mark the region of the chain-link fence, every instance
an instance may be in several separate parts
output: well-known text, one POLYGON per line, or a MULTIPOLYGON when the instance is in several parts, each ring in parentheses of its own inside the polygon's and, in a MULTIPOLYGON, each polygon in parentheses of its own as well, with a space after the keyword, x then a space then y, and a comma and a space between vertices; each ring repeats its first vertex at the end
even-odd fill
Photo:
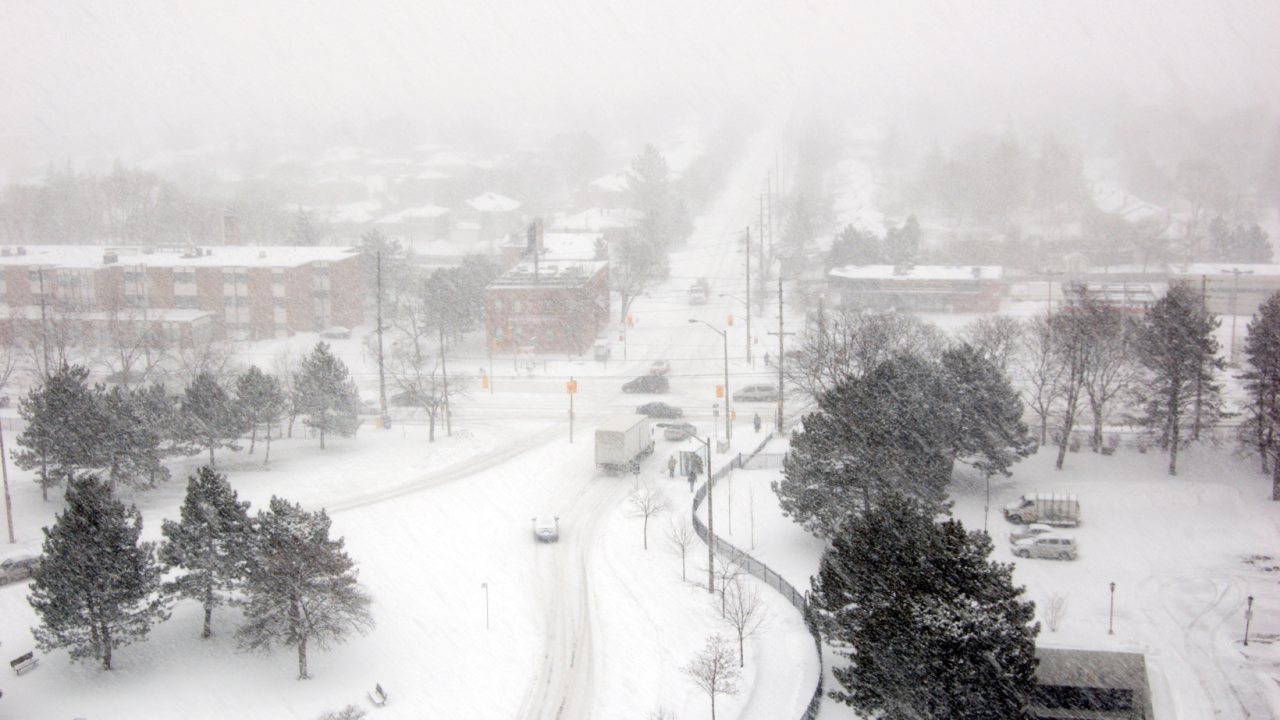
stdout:
MULTIPOLYGON (((804 617, 808 628, 814 639, 819 661, 819 674, 815 690, 801 720, 813 720, 817 717, 823 694, 823 683, 824 673, 821 635, 812 619, 807 597, 765 564, 718 536, 713 537, 713 548, 718 555, 734 563, 778 592, 794 606, 804 617)), ((767 458, 778 457, 776 468, 781 466, 781 454, 766 454, 760 453, 769 441, 767 437, 757 448, 747 455, 739 454, 712 474, 708 482, 698 489, 694 499, 692 517, 694 528, 698 535, 704 542, 708 542, 708 528, 697 516, 698 508, 705 499, 708 489, 735 469, 747 467, 758 468, 754 460, 758 457, 767 458)))

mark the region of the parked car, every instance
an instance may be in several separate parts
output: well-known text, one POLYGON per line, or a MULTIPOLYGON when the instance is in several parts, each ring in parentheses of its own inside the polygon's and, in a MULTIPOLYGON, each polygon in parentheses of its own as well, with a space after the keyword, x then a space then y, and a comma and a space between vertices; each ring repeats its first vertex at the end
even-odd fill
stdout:
POLYGON ((543 542, 557 542, 559 537, 558 520, 558 516, 539 516, 534 519, 534 533, 538 541, 543 542))
POLYGON ((650 367, 650 374, 657 375, 666 375, 670 369, 670 365, 668 361, 663 359, 659 359, 654 361, 650 367))
POLYGON ((0 563, 0 584, 7 584, 27 579, 39 568, 41 559, 39 556, 25 555, 7 559, 0 563))
POLYGON ((658 418, 671 419, 683 417, 683 409, 661 402, 650 402, 636 408, 636 413, 646 415, 652 418, 658 418))
POLYGON ((664 430, 664 438, 669 441, 683 441, 696 436, 696 428, 692 423, 683 422, 681 423, 673 423, 666 426, 664 430))
POLYGON ((1057 529, 1046 524, 1034 523, 1023 527, 1014 529, 1009 536, 1010 543, 1015 543, 1021 540, 1059 531, 1057 529))
POLYGON ((776 402, 779 398, 779 393, 775 386, 767 384, 748 385, 732 394, 732 399, 737 402, 776 402))
POLYGON ((622 387, 623 391, 629 393, 644 393, 648 394, 665 393, 669 391, 669 382, 665 376, 657 375, 646 375, 634 379, 626 383, 622 387))
POLYGON ((1043 534, 1036 537, 1026 538, 1015 543, 1013 549, 1014 555, 1025 558, 1076 559, 1077 555, 1076 541, 1073 536, 1061 534, 1043 534))

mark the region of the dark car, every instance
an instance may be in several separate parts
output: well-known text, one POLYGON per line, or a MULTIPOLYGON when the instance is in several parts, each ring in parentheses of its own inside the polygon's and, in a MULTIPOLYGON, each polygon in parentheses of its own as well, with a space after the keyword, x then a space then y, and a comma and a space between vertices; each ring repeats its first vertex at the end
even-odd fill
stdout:
POLYGON ((681 423, 673 423, 666 426, 664 430, 664 439, 677 442, 686 440, 696 435, 696 428, 692 423, 683 422, 681 423))
POLYGON ((640 406, 636 408, 636 413, 646 415, 652 418, 675 419, 683 416, 683 409, 672 406, 662 402, 652 402, 640 406))
POLYGON ((669 389, 669 382, 665 376, 657 375, 647 375, 636 378, 624 384, 622 388, 624 392, 631 393, 666 393, 669 389))
POLYGON ((41 556, 21 556, 0 562, 0 584, 6 584, 23 580, 28 578, 40 567, 41 556))

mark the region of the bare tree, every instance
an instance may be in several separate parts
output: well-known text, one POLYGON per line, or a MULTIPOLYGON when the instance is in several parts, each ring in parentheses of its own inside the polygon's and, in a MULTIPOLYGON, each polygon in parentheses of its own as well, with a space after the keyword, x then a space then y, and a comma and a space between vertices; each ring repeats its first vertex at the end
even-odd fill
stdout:
POLYGON ((906 313, 871 314, 849 309, 839 309, 824 314, 801 333, 796 350, 789 352, 784 372, 790 385, 815 398, 827 392, 845 379, 860 377, 881 363, 900 353, 908 353, 924 359, 937 359, 948 344, 945 336, 934 326, 906 313))
POLYGON ((647 550, 647 527, 649 519, 670 510, 670 502, 661 491, 646 483, 632 493, 630 497, 631 511, 631 516, 643 518, 644 549, 647 550))
POLYGON ((107 310, 107 319, 102 333, 96 346, 98 364, 111 373, 118 373, 122 384, 129 389, 141 387, 160 366, 175 363, 178 343, 171 333, 163 329, 164 311, 150 311, 139 308, 114 307, 107 310))
POLYGON ((1084 376, 1084 387, 1093 418, 1093 428, 1090 444, 1094 452, 1099 452, 1103 442, 1103 429, 1116 399, 1128 393, 1131 385, 1137 378, 1139 369, 1133 357, 1131 338, 1133 334, 1130 321, 1119 314, 1096 305, 1087 319, 1092 336, 1084 376))
POLYGON ((1054 358, 1053 333, 1047 317, 1042 315, 1031 319, 1021 339, 1022 350, 1019 354, 1018 374, 1024 387, 1023 396, 1027 405, 1039 420, 1039 440, 1042 445, 1047 444, 1047 432, 1049 420, 1061 396, 1061 385, 1062 367, 1054 358))
MULTIPOLYGON (((49 377, 64 365, 76 364, 77 356, 85 346, 84 325, 78 314, 73 312, 68 304, 53 299, 31 314, 15 311, 11 317, 16 329, 15 338, 34 381, 38 383, 49 377)), ((46 284, 53 282, 50 277, 45 279, 46 284)))
POLYGON ((744 582, 740 579, 736 579, 726 591, 727 598, 721 620, 737 634, 739 645, 740 667, 745 666, 745 639, 755 634, 767 620, 767 612, 756 585, 751 582, 744 582))
MULTIPOLYGON (((7 323, 0 322, 0 391, 6 389, 14 373, 20 365, 22 358, 21 349, 17 339, 17 329, 12 321, 7 323)), ((13 527, 12 511, 7 470, 7 456, 4 445, 3 427, 0 427, 0 470, 2 474, 7 532, 10 544, 16 542, 13 527)))
POLYGON ((968 341, 988 360, 998 367, 1004 375, 1008 375, 1011 367, 1017 358, 1022 347, 1023 323, 1016 318, 1004 315, 989 315, 978 318, 965 328, 964 334, 968 341))
MULTIPOLYGON (((429 421, 429 441, 434 441, 436 424, 442 421, 450 400, 462 394, 465 386, 458 377, 446 381, 444 365, 437 353, 443 344, 440 331, 437 303, 427 291, 427 284, 422 283, 418 292, 407 292, 400 295, 396 306, 384 319, 390 326, 390 342, 384 337, 383 362, 386 373, 403 394, 406 401, 423 410, 429 421)), ((370 337, 366 342, 377 357, 376 340, 370 337)))
POLYGON ((729 586, 738 582, 740 577, 743 573, 742 569, 735 563, 718 555, 716 557, 714 571, 718 581, 722 618, 726 611, 728 601, 727 590, 729 586))
POLYGON ((234 344, 224 340, 217 340, 178 348, 172 355, 170 374, 174 377, 175 384, 182 387, 188 386, 200 375, 208 373, 222 386, 227 387, 232 386, 242 370, 236 356, 234 344))
POLYGON ((1068 611, 1067 596, 1057 593, 1052 593, 1045 604, 1045 615, 1046 623, 1052 632, 1057 632, 1068 611))
POLYGON ((711 704, 711 718, 715 719, 715 698, 720 695, 735 696, 740 692, 738 684, 741 671, 732 666, 732 652, 726 639, 717 634, 708 638, 704 650, 687 666, 683 670, 703 692, 709 696, 711 704))
POLYGON ((621 239, 611 247, 611 286, 620 293, 620 322, 625 322, 631 303, 653 284, 666 278, 669 273, 666 253, 658 242, 646 237, 637 228, 628 228, 621 239))
POLYGON ((687 581, 686 572, 686 563, 687 553, 694 548, 698 538, 687 516, 682 514, 678 519, 672 519, 667 534, 667 538, 673 548, 679 552, 682 566, 682 581, 687 581))
POLYGON ((284 413, 288 417, 287 437, 291 438, 293 425, 299 413, 298 408, 294 400, 296 389, 294 379, 301 366, 301 358, 293 356, 287 346, 277 351, 272 360, 272 372, 278 381, 285 400, 284 413))
POLYGON ((1072 431, 1078 415, 1090 358, 1092 335, 1087 311, 1080 308, 1091 302, 1089 294, 1083 286, 1077 286, 1071 293, 1079 306, 1053 314, 1048 320, 1052 337, 1050 344, 1053 359, 1060 367, 1060 388, 1062 401, 1057 414, 1058 435, 1056 439, 1059 449, 1055 465, 1056 469, 1062 470, 1072 431))

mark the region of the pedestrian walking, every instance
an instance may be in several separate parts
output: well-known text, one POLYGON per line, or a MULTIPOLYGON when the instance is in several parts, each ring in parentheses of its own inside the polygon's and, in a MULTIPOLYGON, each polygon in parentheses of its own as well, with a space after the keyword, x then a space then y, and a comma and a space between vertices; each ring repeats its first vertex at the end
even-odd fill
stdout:
POLYGON ((677 463, 676 458, 672 454, 667 463, 669 471, 669 477, 674 478, 674 470, 676 469, 677 463))
POLYGON ((693 493, 697 475, 695 471, 691 470, 688 477, 688 481, 690 486, 690 492, 693 493))
POLYGON ((761 429, 762 425, 762 421, 760 415, 756 413, 753 420, 753 424, 755 432, 758 433, 761 429))

